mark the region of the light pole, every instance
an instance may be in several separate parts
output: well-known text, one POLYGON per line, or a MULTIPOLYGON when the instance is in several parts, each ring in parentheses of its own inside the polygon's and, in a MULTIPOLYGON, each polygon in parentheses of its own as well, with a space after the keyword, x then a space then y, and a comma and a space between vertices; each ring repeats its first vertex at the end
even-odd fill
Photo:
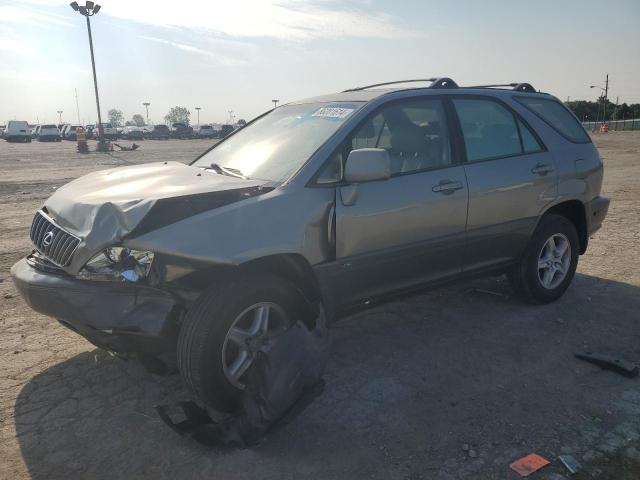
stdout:
POLYGON ((61 116, 63 112, 64 111, 58 110, 57 112, 59 116, 59 124, 62 124, 61 116))
POLYGON ((195 109, 197 112, 197 121, 198 129, 200 126, 200 113, 201 107, 195 107, 195 109))
POLYGON ((274 109, 278 108, 277 107, 277 105, 279 101, 278 99, 274 99, 273 98, 272 103, 274 103, 274 109))
POLYGON ((150 106, 150 102, 143 102, 143 106, 145 106, 146 112, 146 124, 149 125, 148 107, 150 106))
POLYGON ((228 110, 229 116, 229 121, 232 126, 234 123, 234 119, 233 110, 228 110))
POLYGON ((71 2, 70 5, 73 10, 78 12, 86 18, 90 49, 93 75, 96 100, 98 119, 98 134, 99 138, 98 147, 98 151, 108 151, 107 147, 104 141, 104 132, 101 117, 99 98, 96 72, 91 30, 90 21, 90 17, 98 13, 101 8, 101 6, 91 1, 87 0, 85 6, 79 6, 76 1, 71 2))

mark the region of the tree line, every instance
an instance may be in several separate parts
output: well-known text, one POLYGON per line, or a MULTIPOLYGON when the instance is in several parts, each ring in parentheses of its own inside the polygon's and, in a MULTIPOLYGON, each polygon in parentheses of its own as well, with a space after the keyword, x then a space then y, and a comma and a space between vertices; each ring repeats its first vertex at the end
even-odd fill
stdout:
POLYGON ((598 121, 607 121, 629 119, 636 119, 640 118, 640 104, 630 104, 624 103, 617 105, 609 100, 605 101, 601 98, 598 102, 582 100, 564 102, 575 114, 583 122, 589 121, 593 122, 598 121))
MULTIPOLYGON (((125 121, 123 112, 121 110, 113 108, 108 111, 109 122, 115 127, 128 126, 136 126, 140 127, 145 126, 145 118, 140 114, 134 114, 130 120, 125 121)), ((191 112, 186 107, 180 106, 175 106, 170 109, 168 113, 164 116, 165 124, 181 123, 190 124, 190 118, 191 112)), ((246 124, 246 120, 240 119, 237 123, 238 125, 242 125, 246 124)))

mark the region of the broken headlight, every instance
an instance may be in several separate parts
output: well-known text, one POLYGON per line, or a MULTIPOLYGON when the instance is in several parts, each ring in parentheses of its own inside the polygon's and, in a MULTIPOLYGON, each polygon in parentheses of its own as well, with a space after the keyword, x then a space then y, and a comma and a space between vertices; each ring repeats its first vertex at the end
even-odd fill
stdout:
POLYGON ((87 262, 77 275, 77 278, 85 280, 104 281, 121 281, 138 282, 146 278, 149 274, 154 257, 154 252, 133 250, 121 247, 111 247, 104 250, 87 262))

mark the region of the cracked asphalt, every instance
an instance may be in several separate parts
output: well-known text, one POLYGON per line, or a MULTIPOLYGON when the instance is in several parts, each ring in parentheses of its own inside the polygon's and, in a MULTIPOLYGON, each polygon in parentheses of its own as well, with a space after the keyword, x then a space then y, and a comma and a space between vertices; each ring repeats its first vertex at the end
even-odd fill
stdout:
POLYGON ((572 358, 574 352, 590 349, 640 363, 640 132, 614 132, 594 137, 606 164, 603 192, 613 200, 604 227, 592 238, 587 254, 581 257, 575 281, 565 296, 555 304, 533 307, 514 298, 504 278, 482 279, 402 299, 356 314, 339 322, 333 327, 334 347, 325 377, 326 391, 293 422, 275 429, 256 447, 244 450, 211 450, 177 436, 156 417, 154 405, 187 399, 178 376, 160 377, 148 374, 141 366, 112 357, 54 321, 30 310, 16 293, 9 276, 9 267, 29 251, 28 230, 33 214, 56 187, 87 172, 113 166, 163 160, 188 161, 210 144, 205 141, 145 141, 137 152, 77 155, 72 144, 10 144, 0 141, 0 449, 0 479, 240 478, 281 479, 317 478, 498 479, 520 478, 507 465, 532 451, 553 462, 528 478, 556 480, 569 477, 556 456, 568 452, 581 462, 584 469, 571 479, 609 478, 619 480, 640 478, 640 379, 629 379, 572 358))

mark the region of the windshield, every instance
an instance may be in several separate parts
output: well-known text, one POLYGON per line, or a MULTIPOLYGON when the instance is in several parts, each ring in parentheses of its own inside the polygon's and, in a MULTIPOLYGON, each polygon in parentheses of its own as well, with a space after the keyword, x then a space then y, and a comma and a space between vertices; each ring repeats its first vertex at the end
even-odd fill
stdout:
POLYGON ((286 105, 276 109, 242 129, 207 153, 195 162, 194 166, 207 168, 215 165, 238 173, 246 177, 279 182, 283 181, 300 168, 306 161, 362 104, 357 101, 347 103, 319 103, 296 105, 286 105))

